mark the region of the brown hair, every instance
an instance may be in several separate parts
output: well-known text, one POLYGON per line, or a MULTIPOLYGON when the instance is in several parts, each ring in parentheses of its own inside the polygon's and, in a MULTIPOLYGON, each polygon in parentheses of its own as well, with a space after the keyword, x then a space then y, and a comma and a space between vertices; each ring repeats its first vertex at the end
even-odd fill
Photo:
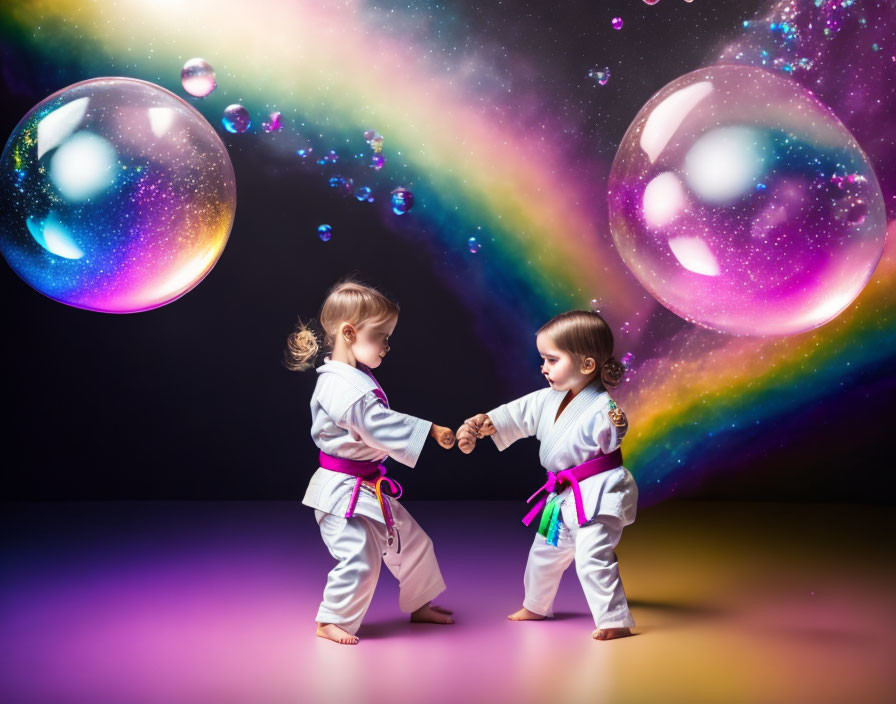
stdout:
POLYGON ((325 350, 331 350, 340 324, 347 322, 359 328, 368 322, 384 320, 397 316, 399 312, 399 305, 374 288, 350 279, 339 282, 330 289, 319 314, 320 325, 323 331, 323 346, 319 340, 318 335, 311 329, 310 325, 299 321, 294 331, 288 336, 286 349, 284 353, 284 366, 293 371, 303 371, 311 368, 322 346, 325 350))
POLYGON ((623 365, 613 356, 614 340, 609 326, 597 312, 576 310, 560 314, 552 319, 538 330, 538 334, 544 333, 549 335, 555 344, 561 349, 581 361, 588 357, 594 358, 601 381, 606 388, 611 389, 617 387, 621 382, 625 373, 623 365))

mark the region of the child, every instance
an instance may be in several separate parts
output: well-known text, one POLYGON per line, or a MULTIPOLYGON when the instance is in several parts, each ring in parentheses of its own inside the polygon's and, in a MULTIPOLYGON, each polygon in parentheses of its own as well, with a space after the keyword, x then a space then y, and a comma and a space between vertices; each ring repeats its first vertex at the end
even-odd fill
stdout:
POLYGON ((615 551, 623 527, 635 521, 638 491, 632 475, 623 466, 619 445, 627 429, 627 419, 605 390, 619 385, 625 370, 613 356, 613 337, 608 325, 596 312, 574 311, 556 316, 538 331, 536 345, 544 361, 541 370, 550 386, 467 420, 457 433, 459 448, 466 453, 473 451, 477 437, 491 436, 500 451, 519 439, 534 435, 541 441, 540 458, 548 473, 548 482, 529 499, 539 499, 523 521, 528 525, 544 506, 537 535, 530 551, 524 579, 525 597, 522 608, 508 617, 512 620, 540 620, 550 615, 560 578, 573 559, 596 625, 592 636, 601 641, 630 635, 634 624, 620 579, 615 551))
MULTIPOLYGON (((396 326, 399 306, 374 289, 352 281, 337 284, 328 294, 319 316, 331 354, 317 370, 318 378, 311 400, 312 425, 311 434, 320 451, 319 467, 311 479, 302 503, 313 508, 324 542, 338 563, 329 574, 317 618, 317 635, 343 644, 357 644, 356 633, 371 602, 380 569, 380 558, 400 582, 399 608, 410 613, 412 622, 452 624, 451 612, 430 603, 445 587, 430 539, 397 500, 401 487, 385 474, 383 463, 387 455, 413 468, 428 436, 448 450, 455 444, 452 430, 390 409, 386 395, 372 374, 389 350, 388 341, 396 326)), ((317 337, 308 327, 300 323, 288 340, 285 362, 288 368, 301 371, 310 368, 319 348, 317 337)))

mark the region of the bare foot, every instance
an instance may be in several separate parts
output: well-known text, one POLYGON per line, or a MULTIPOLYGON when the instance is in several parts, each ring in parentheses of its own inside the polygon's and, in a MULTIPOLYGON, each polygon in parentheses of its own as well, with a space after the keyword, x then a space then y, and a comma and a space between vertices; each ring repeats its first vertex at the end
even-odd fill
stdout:
POLYGON ((630 628, 606 628, 604 629, 596 629, 592 634, 592 638, 599 640, 608 640, 630 636, 632 635, 630 628))
POLYGON ((316 636, 323 638, 328 639, 341 644, 354 645, 359 642, 359 638, 349 633, 335 624, 317 623, 316 636))
POLYGON ((412 613, 410 618, 411 622, 416 623, 454 624, 454 622, 451 617, 452 611, 427 603, 412 613))
POLYGON ((512 614, 508 615, 507 619, 514 621, 541 620, 545 620, 545 616, 531 611, 524 607, 512 614))

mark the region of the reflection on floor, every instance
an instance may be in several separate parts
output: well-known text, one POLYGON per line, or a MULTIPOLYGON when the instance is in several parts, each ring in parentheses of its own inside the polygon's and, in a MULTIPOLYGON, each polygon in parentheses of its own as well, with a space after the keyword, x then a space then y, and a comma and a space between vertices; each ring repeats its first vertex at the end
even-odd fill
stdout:
POLYGON ((449 590, 437 601, 456 610, 455 626, 411 625, 397 607, 397 585, 385 569, 356 647, 342 646, 313 637, 314 617, 331 559, 320 541, 311 511, 295 503, 136 503, 6 504, 0 520, 0 691, 9 703, 161 704, 319 702, 414 704, 623 702, 632 704, 890 702, 896 689, 896 560, 889 539, 896 521, 884 507, 676 502, 645 510, 623 536, 619 551, 621 571, 637 624, 635 637, 609 642, 591 640, 592 623, 573 569, 568 571, 558 595, 554 620, 512 624, 503 617, 521 605, 523 569, 532 532, 518 521, 524 507, 515 503, 407 503, 413 514, 433 538, 449 590))

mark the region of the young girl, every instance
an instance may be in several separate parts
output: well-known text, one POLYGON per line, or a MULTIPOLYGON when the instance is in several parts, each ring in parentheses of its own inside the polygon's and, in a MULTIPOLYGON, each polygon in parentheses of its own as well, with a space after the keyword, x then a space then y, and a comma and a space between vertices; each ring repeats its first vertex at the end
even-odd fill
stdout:
POLYGON ((522 608, 508 617, 512 620, 540 620, 550 615, 561 577, 573 559, 597 628, 592 635, 599 641, 631 635, 633 623, 619 575, 615 550, 623 527, 635 521, 638 491, 632 475, 623 465, 619 445, 627 429, 627 419, 605 390, 619 385, 625 370, 613 355, 613 336, 606 322, 595 312, 573 311, 556 316, 538 331, 536 344, 543 361, 541 369, 550 386, 467 420, 457 433, 459 448, 467 454, 473 450, 477 439, 491 434, 500 451, 518 439, 534 435, 541 441, 540 459, 547 472, 547 482, 528 501, 538 499, 523 521, 527 525, 541 512, 538 532, 530 551, 524 577, 525 595, 522 608))
MULTIPOLYGON (((399 606, 416 622, 452 624, 451 612, 430 603, 445 587, 430 539, 397 500, 401 492, 399 484, 387 476, 383 462, 387 456, 414 468, 428 436, 447 450, 454 445, 454 433, 449 429, 390 409, 386 395, 370 370, 377 368, 389 350, 388 341, 396 326, 399 306, 371 287, 350 281, 338 284, 329 292, 319 315, 330 355, 318 369, 317 383, 311 399, 312 437, 320 450, 319 465, 309 484, 302 503, 313 508, 324 542, 338 564, 330 571, 317 617, 317 636, 345 644, 357 644, 357 631, 370 604, 383 560, 400 583, 399 606)), ((285 363, 292 371, 309 369, 320 348, 315 334, 301 323, 288 339, 285 363)))

